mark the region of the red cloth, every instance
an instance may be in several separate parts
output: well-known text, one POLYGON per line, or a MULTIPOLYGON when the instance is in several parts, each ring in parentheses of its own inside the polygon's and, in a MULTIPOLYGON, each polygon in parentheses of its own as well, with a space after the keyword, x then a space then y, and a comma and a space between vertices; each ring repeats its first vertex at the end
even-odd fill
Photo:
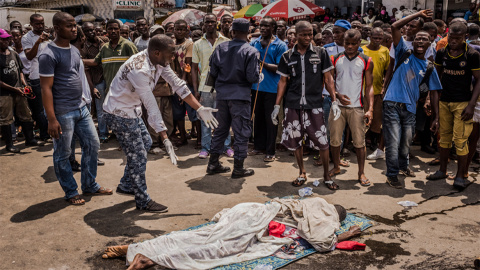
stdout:
POLYGON ((365 244, 354 241, 343 241, 339 243, 338 243, 336 247, 337 249, 348 250, 365 250, 366 245, 365 244))
POLYGON ((268 226, 269 234, 270 236, 279 237, 277 238, 282 238, 285 236, 282 236, 283 232, 286 230, 286 226, 283 224, 273 221, 271 221, 268 226))

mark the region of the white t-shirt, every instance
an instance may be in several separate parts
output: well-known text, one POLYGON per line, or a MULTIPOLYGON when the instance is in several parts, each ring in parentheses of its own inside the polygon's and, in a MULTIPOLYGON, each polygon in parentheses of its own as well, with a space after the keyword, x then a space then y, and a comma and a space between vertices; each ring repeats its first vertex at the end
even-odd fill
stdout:
MULTIPOLYGON (((39 73, 39 68, 38 57, 41 53, 43 49, 47 46, 50 41, 44 41, 39 45, 38 49, 37 54, 30 62, 31 64, 30 69, 30 73, 29 77, 31 80, 38 79, 40 78, 39 73)), ((40 37, 40 36, 33 33, 33 31, 29 31, 28 33, 23 36, 21 40, 24 51, 25 50, 33 48, 33 47, 36 42, 40 37)))
MULTIPOLYGON (((434 51, 432 47, 429 47, 426 52, 425 57, 427 60, 430 56, 434 56, 434 51)), ((407 48, 413 50, 413 44, 412 46, 413 41, 406 41, 404 38, 404 42, 407 48)), ((390 57, 394 59, 395 59, 395 50, 393 42, 392 45, 390 49, 390 57)), ((403 37, 402 38, 403 40, 403 37)))
MULTIPOLYGON (((334 44, 336 45, 325 48, 330 58, 333 54, 333 56, 337 54, 345 51, 345 50, 344 46, 340 46, 335 43, 334 44)), ((326 86, 325 88, 324 86, 322 94, 328 96, 330 96, 329 92, 326 90, 326 86)))
POLYGON ((143 51, 143 50, 147 49, 149 41, 149 39, 145 40, 144 40, 141 36, 136 39, 135 40, 134 44, 135 44, 139 52, 143 51))
POLYGON ((30 74, 31 62, 31 61, 26 58, 25 51, 22 51, 19 55, 20 58, 24 67, 22 71, 25 75, 29 75, 30 74))

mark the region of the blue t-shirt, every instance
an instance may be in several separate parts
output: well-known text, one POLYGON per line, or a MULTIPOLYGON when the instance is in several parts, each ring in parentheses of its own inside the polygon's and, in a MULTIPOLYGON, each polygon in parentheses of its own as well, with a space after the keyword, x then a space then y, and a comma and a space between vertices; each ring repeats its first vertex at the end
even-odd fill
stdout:
POLYGON ((80 76, 80 64, 81 58, 79 50, 73 46, 69 48, 58 47, 54 42, 51 42, 42 52, 39 56, 39 71, 40 77, 54 77, 52 91, 55 114, 64 114, 79 108, 82 100, 82 80, 80 76))
MULTIPOLYGON (((267 55, 265 58, 265 63, 273 64, 278 65, 280 61, 281 57, 284 52, 288 50, 288 46, 282 41, 278 37, 270 44, 267 55)), ((262 72, 264 75, 264 79, 260 84, 259 91, 271 93, 277 93, 277 89, 278 83, 280 79, 280 75, 276 73, 267 70, 263 67, 262 72)), ((266 48, 267 47, 263 48, 261 44, 261 37, 250 43, 250 45, 257 49, 260 53, 260 62, 264 59, 266 48)), ((253 84, 252 87, 253 91, 257 89, 257 84, 253 84)))
POLYGON ((471 16, 474 14, 469 10, 465 13, 464 18, 466 21, 470 20, 470 16, 471 16))
MULTIPOLYGON (((395 72, 391 81, 384 99, 384 101, 390 101, 394 102, 405 103, 406 107, 409 112, 416 113, 416 104, 420 95, 419 85, 423 78, 427 69, 428 61, 417 58, 412 53, 398 68, 395 72)), ((431 91, 436 90, 442 90, 441 82, 435 69, 435 67, 429 79, 428 85, 431 91)), ((400 60, 402 56, 408 49, 402 37, 395 49, 395 58, 396 62, 400 60)))

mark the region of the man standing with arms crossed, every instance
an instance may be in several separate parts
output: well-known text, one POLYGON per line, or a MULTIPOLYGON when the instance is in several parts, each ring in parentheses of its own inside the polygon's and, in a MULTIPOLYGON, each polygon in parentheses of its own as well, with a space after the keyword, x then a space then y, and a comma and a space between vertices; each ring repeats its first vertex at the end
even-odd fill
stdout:
POLYGON ((447 172, 446 174, 449 153, 452 146, 452 139, 455 143, 456 152, 458 157, 457 164, 457 173, 455 177, 453 186, 457 189, 462 190, 466 187, 466 177, 468 174, 468 155, 469 151, 468 140, 473 128, 473 123, 472 119, 477 99, 480 94, 480 54, 474 49, 466 44, 465 39, 467 31, 467 26, 461 22, 452 23, 449 29, 448 40, 448 45, 437 52, 435 63, 436 68, 441 80, 443 88, 440 96, 438 91, 431 92, 431 103, 435 114, 435 118, 432 124, 432 132, 439 130, 440 134, 439 148, 440 156, 440 169, 433 174, 427 177, 428 180, 437 180, 447 178, 447 172), (472 91, 472 75, 475 80, 475 84, 472 91))
MULTIPOLYGON (((202 38, 194 43, 192 58, 192 78, 195 97, 199 100, 202 105, 208 107, 215 107, 216 93, 211 91, 212 87, 204 85, 209 71, 209 61, 214 49, 220 44, 229 40, 216 30, 217 17, 213 14, 210 13, 205 15, 204 22, 205 33, 202 38), (200 78, 197 76, 200 72, 200 78), (199 65, 201 69, 199 73, 199 65)), ((211 129, 202 122, 201 131, 201 136, 202 148, 198 156, 200 159, 206 159, 209 155, 211 147, 212 133, 211 129)), ((231 138, 229 134, 224 144, 225 153, 230 147, 231 138)))
POLYGON ((33 29, 22 37, 22 45, 26 57, 31 63, 29 78, 32 89, 36 97, 35 99, 29 101, 33 119, 36 121, 40 129, 40 139, 44 141, 48 141, 50 137, 48 133, 48 125, 43 106, 42 99, 42 92, 40 84, 39 67, 38 57, 49 41, 48 38, 49 34, 44 32, 45 28, 44 19, 42 15, 38 14, 34 14, 30 16, 30 24, 33 29))

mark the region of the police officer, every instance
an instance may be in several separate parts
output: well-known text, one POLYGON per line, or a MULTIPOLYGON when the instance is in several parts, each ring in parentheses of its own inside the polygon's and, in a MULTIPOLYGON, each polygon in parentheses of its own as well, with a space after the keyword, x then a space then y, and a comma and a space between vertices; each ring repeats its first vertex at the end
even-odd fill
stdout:
POLYGON ((232 178, 239 178, 255 174, 253 170, 244 168, 244 161, 247 156, 248 144, 248 139, 251 135, 252 130, 251 123, 251 84, 259 82, 260 75, 259 70, 259 53, 255 48, 251 47, 247 41, 247 36, 249 28, 249 21, 240 17, 234 21, 232 25, 233 35, 233 40, 221 44, 217 46, 210 59, 210 76, 213 82, 213 86, 216 90, 217 94, 216 98, 218 111, 216 116, 220 125, 214 131, 209 162, 207 169, 207 174, 212 174, 229 172, 231 168, 222 166, 219 161, 219 156, 223 153, 224 147, 224 142, 232 126, 235 138, 233 146, 234 152, 234 169, 232 173, 232 178))

